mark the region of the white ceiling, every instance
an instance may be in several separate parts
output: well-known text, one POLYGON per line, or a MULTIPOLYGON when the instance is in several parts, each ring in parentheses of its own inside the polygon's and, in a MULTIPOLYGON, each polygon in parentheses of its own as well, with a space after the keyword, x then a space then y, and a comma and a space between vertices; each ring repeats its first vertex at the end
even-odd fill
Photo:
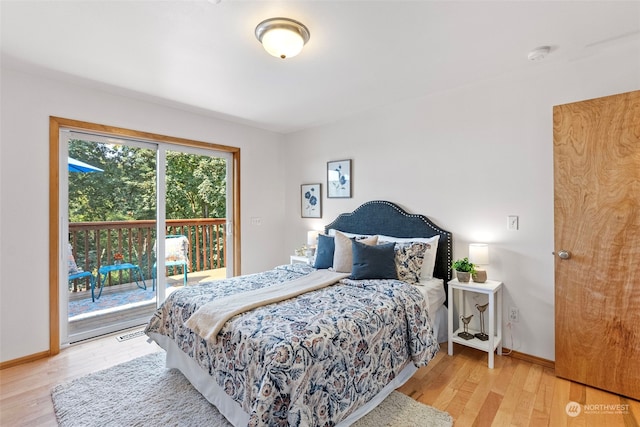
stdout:
POLYGON ((635 45, 640 59, 640 2, 600 1, 466 1, 245 1, 241 0, 203 1, 95 1, 15 1, 1 0, 1 57, 6 65, 28 69, 89 84, 278 132, 287 133, 335 121, 371 108, 512 73, 518 73, 564 61, 574 61, 624 46, 635 45), (304 22, 312 36, 301 55, 284 61, 268 55, 254 37, 255 26, 265 18, 284 16, 304 22), (541 45, 552 45, 552 52, 546 60, 534 63, 527 60, 528 51, 541 45))

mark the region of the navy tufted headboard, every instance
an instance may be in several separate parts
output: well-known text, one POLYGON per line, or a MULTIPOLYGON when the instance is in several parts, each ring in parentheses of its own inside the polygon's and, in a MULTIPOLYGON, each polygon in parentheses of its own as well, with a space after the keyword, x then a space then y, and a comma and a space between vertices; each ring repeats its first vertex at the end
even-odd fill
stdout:
POLYGON ((332 222, 324 227, 326 232, 331 229, 357 234, 367 234, 371 235, 380 234, 399 238, 418 237, 431 237, 440 234, 434 271, 434 276, 444 280, 445 292, 447 288, 447 283, 452 277, 452 272, 450 268, 452 260, 452 234, 436 225, 424 215, 410 214, 392 202, 376 200, 367 202, 350 213, 342 213, 332 222))

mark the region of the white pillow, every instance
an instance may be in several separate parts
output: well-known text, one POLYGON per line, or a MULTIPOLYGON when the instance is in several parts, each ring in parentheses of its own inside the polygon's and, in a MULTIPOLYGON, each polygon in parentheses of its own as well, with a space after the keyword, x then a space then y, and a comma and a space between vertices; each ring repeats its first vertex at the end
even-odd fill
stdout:
POLYGON ((165 257, 166 261, 170 261, 174 262, 185 261, 188 263, 188 247, 189 243, 187 238, 183 236, 179 237, 166 238, 165 243, 165 257))
MULTIPOLYGON (((340 231, 336 231, 334 239, 335 246, 333 264, 333 270, 337 272, 350 273, 352 272, 353 261, 352 246, 352 239, 340 231)), ((376 245, 378 240, 378 236, 373 236, 357 240, 358 242, 370 245, 376 245)))
POLYGON ((350 233, 333 229, 329 229, 327 233, 327 235, 331 236, 335 236, 337 232, 341 233, 346 236, 350 238, 356 238, 359 240, 366 237, 371 237, 375 235, 370 235, 358 234, 350 233))
POLYGON ((436 235, 429 238, 398 238, 389 236, 379 235, 377 239, 381 242, 394 242, 398 243, 413 242, 423 242, 428 244, 428 247, 425 253, 422 266, 421 277, 420 275, 421 280, 429 280, 433 278, 433 273, 435 265, 437 249, 440 235, 436 235))

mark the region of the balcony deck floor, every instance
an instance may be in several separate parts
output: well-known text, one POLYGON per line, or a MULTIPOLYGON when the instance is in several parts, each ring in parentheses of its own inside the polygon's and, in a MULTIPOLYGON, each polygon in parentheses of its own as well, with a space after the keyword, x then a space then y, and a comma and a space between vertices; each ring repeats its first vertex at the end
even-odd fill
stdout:
MULTIPOLYGON (((92 301, 90 291, 75 292, 70 294, 68 306, 68 313, 69 325, 71 333, 77 333, 91 330, 96 325, 103 325, 108 322, 117 321, 131 317, 138 317, 143 313, 151 314, 155 308, 155 293, 152 289, 152 280, 146 280, 147 290, 138 288, 135 283, 106 287, 98 300, 92 301)), ((203 281, 218 280, 226 277, 226 268, 189 273, 187 286, 194 285, 203 281)), ((168 294, 183 286, 183 275, 167 276, 167 290, 168 294)))

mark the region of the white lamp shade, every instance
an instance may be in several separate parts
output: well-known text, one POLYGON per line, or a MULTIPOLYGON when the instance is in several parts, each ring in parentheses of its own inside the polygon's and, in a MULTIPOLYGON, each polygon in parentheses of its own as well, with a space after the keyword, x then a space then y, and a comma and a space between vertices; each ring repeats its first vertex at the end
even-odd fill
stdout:
POLYGON ((290 58, 296 56, 302 51, 304 44, 304 40, 300 34, 287 28, 274 28, 266 31, 262 37, 262 43, 265 50, 273 56, 281 58, 290 58))
POLYGON ((469 261, 474 264, 479 265, 489 265, 489 256, 488 245, 483 243, 473 243, 469 245, 469 261))
POLYGON ((307 246, 316 246, 319 232, 311 230, 307 232, 307 246))

